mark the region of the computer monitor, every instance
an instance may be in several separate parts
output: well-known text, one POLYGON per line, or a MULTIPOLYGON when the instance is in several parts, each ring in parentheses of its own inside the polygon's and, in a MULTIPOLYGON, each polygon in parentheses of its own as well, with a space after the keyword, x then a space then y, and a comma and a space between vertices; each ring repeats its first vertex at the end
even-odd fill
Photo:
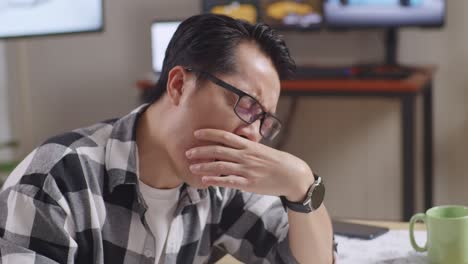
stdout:
POLYGON ((287 29, 298 30, 317 29, 321 27, 323 21, 322 8, 322 0, 289 0, 285 1, 271 0, 259 0, 261 21, 276 29, 289 30, 287 29))
POLYGON ((206 13, 224 14, 239 19, 246 20, 251 23, 263 22, 276 29, 286 30, 290 29, 295 30, 318 29, 322 24, 323 19, 322 12, 322 0, 203 0, 202 10, 206 13))
POLYGON ((238 19, 242 19, 247 21, 251 23, 257 23, 259 20, 259 7, 258 0, 202 0, 202 9, 204 13, 209 13, 226 15, 238 19))
POLYGON ((167 47, 171 39, 178 27, 182 20, 176 20, 174 21, 156 21, 152 23, 151 30, 152 55, 152 68, 155 73, 160 73, 162 70, 163 63, 167 47))
POLYGON ((353 28, 354 27, 369 27, 374 28, 378 27, 391 28, 407 26, 438 27, 444 25, 446 4, 446 0, 325 0, 323 6, 324 13, 328 26, 333 27, 353 28))
POLYGON ((103 0, 82 0, 72 1, 50 0, 0 0, 0 38, 11 38, 71 33, 83 32, 102 31, 104 22, 103 5, 103 0))

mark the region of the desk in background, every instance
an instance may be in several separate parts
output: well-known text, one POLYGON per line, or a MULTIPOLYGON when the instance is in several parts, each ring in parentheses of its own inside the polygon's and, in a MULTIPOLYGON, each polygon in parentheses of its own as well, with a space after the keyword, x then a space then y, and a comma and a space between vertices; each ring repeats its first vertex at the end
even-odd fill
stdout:
POLYGON ((412 73, 406 79, 380 79, 376 78, 368 79, 310 79, 281 81, 281 95, 291 97, 291 102, 288 117, 285 122, 283 135, 278 142, 277 148, 281 149, 288 137, 288 132, 291 127, 291 121, 296 109, 298 98, 305 96, 328 97, 344 97, 348 98, 365 97, 396 98, 401 101, 402 139, 401 145, 402 151, 402 187, 403 191, 402 218, 407 221, 415 212, 415 155, 414 139, 415 123, 415 103, 417 95, 423 95, 423 112, 424 124, 423 135, 424 155, 423 159, 424 197, 424 209, 432 208, 433 203, 433 93, 432 80, 434 67, 414 67, 412 73))

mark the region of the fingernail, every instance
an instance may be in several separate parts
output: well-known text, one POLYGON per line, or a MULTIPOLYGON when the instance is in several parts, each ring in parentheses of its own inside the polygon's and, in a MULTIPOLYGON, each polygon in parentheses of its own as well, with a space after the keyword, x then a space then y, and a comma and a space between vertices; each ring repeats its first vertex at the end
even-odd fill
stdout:
POLYGON ((193 171, 194 170, 198 170, 200 167, 200 165, 196 164, 194 165, 190 165, 189 169, 193 171))
POLYGON ((195 137, 199 137, 201 135, 201 131, 200 130, 196 130, 194 133, 195 137))
POLYGON ((188 158, 190 158, 192 156, 193 152, 194 151, 189 150, 187 151, 185 152, 187 153, 185 153, 188 158))

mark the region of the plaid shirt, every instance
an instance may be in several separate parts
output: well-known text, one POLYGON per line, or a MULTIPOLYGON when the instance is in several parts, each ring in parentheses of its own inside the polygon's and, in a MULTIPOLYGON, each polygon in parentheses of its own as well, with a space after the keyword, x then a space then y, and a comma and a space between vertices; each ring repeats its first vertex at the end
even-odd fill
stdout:
MULTIPOLYGON (((144 217, 147 207, 138 188, 138 165, 136 138, 136 125, 138 118, 148 106, 142 106, 122 118, 100 123, 52 138, 29 154, 8 178, 0 195, 0 263, 149 263, 154 264, 155 240, 144 217)), ((177 263, 213 263, 227 253, 246 263, 297 263, 290 250, 288 242, 288 220, 287 215, 278 197, 253 194, 233 189, 213 187, 203 190, 183 185, 180 191, 180 196, 168 235, 165 250, 161 257, 166 264, 177 263)))

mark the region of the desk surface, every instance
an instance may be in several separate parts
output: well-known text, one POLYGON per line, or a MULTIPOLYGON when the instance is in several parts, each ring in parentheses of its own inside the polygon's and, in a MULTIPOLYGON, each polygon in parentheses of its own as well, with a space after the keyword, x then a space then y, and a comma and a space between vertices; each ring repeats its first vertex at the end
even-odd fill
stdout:
POLYGON ((343 92, 358 93, 362 92, 385 93, 413 93, 422 90, 431 79, 436 67, 428 66, 415 68, 415 72, 405 79, 333 79, 287 80, 281 81, 281 86, 282 92, 343 92))
MULTIPOLYGON (((359 220, 343 220, 361 224, 366 224, 380 226, 389 228, 392 230, 408 230, 409 226, 409 222, 405 222, 383 221, 379 221, 359 220)), ((217 264, 238 264, 242 263, 238 261, 231 256, 230 255, 226 256, 217 262, 217 264)), ((415 226, 415 230, 425 230, 425 226, 422 224, 417 223, 415 226)))

